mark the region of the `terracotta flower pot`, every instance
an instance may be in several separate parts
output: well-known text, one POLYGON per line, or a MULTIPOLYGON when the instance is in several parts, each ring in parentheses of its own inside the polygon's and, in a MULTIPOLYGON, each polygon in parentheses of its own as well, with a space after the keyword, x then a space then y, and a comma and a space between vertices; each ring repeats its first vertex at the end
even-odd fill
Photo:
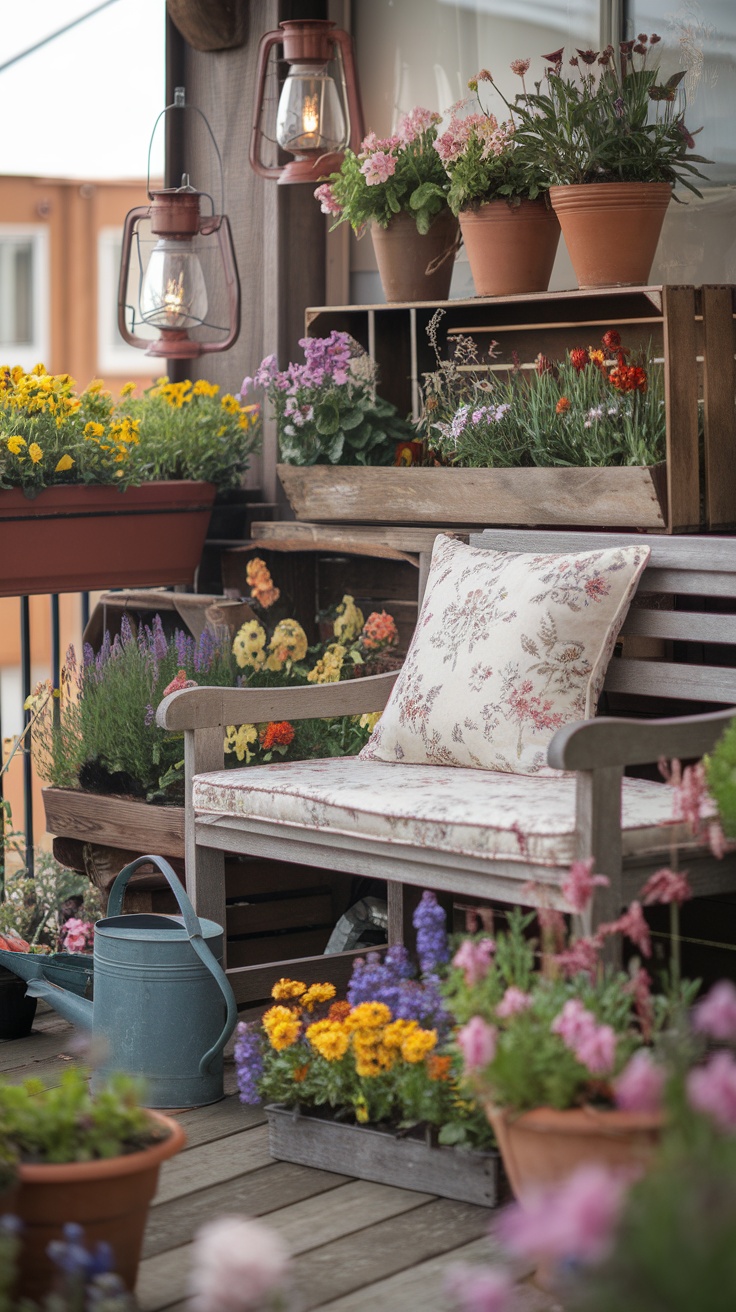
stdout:
POLYGON ((522 200, 517 207, 504 200, 492 201, 460 213, 460 226, 477 294, 481 296, 498 296, 545 291, 548 286, 559 240, 560 228, 556 216, 543 199, 522 200))
POLYGON ((149 1204, 156 1193, 160 1164, 181 1150, 185 1142, 185 1133, 174 1119, 149 1111, 152 1121, 168 1130, 168 1137, 139 1152, 85 1163, 41 1164, 23 1163, 19 1168, 19 1187, 12 1211, 21 1218, 24 1227, 16 1296, 40 1299, 50 1290, 57 1271, 45 1253, 49 1241, 62 1238, 63 1224, 74 1221, 84 1227, 86 1242, 93 1246, 101 1240, 110 1243, 115 1256, 115 1269, 130 1290, 134 1289, 149 1204))
POLYGON ((594 1162, 614 1168, 647 1166, 659 1141, 663 1122, 662 1115, 598 1109, 587 1107, 564 1110, 542 1107, 521 1114, 485 1102, 485 1111, 495 1134, 507 1176, 517 1199, 522 1199, 537 1188, 558 1183, 580 1166, 594 1162))
POLYGON ((648 281, 672 189, 669 183, 622 183, 551 186, 550 199, 558 219, 580 288, 625 285, 645 285, 648 281))
POLYGON ((25 1037, 30 1034, 36 1010, 37 1000, 25 996, 26 982, 4 968, 0 966, 0 1040, 5 1041, 25 1037))
POLYGON ((454 266, 454 254, 457 242, 458 224, 450 210, 445 208, 434 220, 427 234, 418 234, 414 217, 405 211, 395 215, 386 229, 375 223, 371 224, 371 235, 386 302, 433 301, 447 299, 454 266))

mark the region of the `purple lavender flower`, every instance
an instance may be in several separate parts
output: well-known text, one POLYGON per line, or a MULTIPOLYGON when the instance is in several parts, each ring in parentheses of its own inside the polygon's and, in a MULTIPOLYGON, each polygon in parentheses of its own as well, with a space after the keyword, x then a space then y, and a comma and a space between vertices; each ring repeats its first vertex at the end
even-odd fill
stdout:
POLYGON ((417 953, 422 974, 426 975, 434 973, 438 967, 449 961, 449 948, 444 909, 439 905, 433 892, 425 890, 413 916, 413 923, 416 934, 417 953))
POLYGON ((97 671, 100 672, 111 658, 112 652, 112 647, 109 630, 105 630, 101 647, 99 652, 94 660, 97 671))
POLYGON ((153 725, 155 720, 155 709, 151 703, 148 703, 146 707, 144 719, 144 723, 147 728, 153 725))
POLYGON ((121 642, 124 647, 133 641, 133 630, 127 613, 123 613, 121 620, 120 633, 120 638, 121 642))
POLYGON ((95 662, 95 653, 90 643, 86 642, 83 645, 83 663, 85 668, 92 666, 95 662))
POLYGON ((158 613, 153 617, 152 633, 153 653, 158 661, 164 660, 168 654, 168 643, 163 628, 161 617, 158 613))
POLYGON ((177 659, 177 663, 180 668, 185 668, 187 661, 187 636, 183 630, 176 629, 174 636, 174 642, 177 659))
POLYGON ((387 1005, 395 1017, 401 978, 387 961, 382 962, 377 953, 369 953, 364 961, 361 957, 356 959, 347 991, 347 999, 352 1007, 367 1001, 378 1001, 387 1005))
POLYGON ((234 1057, 237 1073, 237 1081, 240 1101, 247 1105, 256 1105, 261 1101, 258 1086, 263 1073, 263 1058, 259 1033, 256 1025, 241 1022, 237 1025, 234 1057))
POLYGON ((209 629, 204 629, 194 650, 193 664, 196 673, 209 673, 216 655, 219 649, 217 641, 209 629))
POLYGON ((384 963, 399 980, 411 979, 415 972, 408 950, 403 944, 393 944, 385 954, 384 963))

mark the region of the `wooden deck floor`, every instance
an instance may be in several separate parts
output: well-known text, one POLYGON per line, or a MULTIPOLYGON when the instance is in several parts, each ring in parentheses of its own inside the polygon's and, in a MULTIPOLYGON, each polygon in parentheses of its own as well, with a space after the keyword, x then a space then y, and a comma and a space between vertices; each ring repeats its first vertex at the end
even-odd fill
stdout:
MULTIPOLYGON (((186 1150, 162 1168, 158 1193, 150 1214, 136 1295, 143 1312, 185 1309, 189 1245, 198 1226, 224 1212, 262 1217, 282 1235, 295 1258, 296 1279, 303 1312, 405 1312, 446 1312, 447 1302, 443 1294, 443 1273, 456 1262, 477 1262, 491 1257, 496 1247, 491 1233, 495 1213, 480 1207, 273 1160, 269 1155, 266 1122, 260 1110, 241 1106, 236 1096, 233 1062, 226 1065, 226 1099, 220 1103, 179 1115, 188 1137, 186 1150)), ((49 1011, 39 1015, 30 1038, 0 1044, 0 1078, 15 1082, 33 1073, 53 1084, 73 1054, 74 1030, 49 1011)), ((519 1312, 553 1312, 556 1303, 529 1282, 530 1270, 518 1268, 519 1312)))

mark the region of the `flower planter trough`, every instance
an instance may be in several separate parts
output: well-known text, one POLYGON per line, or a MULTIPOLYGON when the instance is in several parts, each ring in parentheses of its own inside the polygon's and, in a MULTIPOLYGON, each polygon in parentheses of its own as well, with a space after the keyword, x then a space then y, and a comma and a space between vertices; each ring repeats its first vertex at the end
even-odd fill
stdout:
POLYGON ((273 1158, 363 1179, 494 1208, 499 1201, 500 1162, 496 1152, 467 1152, 456 1148, 432 1145, 423 1138, 395 1135, 387 1131, 335 1121, 326 1116, 274 1104, 265 1107, 269 1128, 269 1150, 273 1158))
POLYGON ((191 583, 200 560, 215 492, 214 484, 186 480, 145 484, 122 491, 110 486, 74 485, 47 488, 31 500, 20 489, 0 490, 0 597, 77 591, 119 586, 191 583))

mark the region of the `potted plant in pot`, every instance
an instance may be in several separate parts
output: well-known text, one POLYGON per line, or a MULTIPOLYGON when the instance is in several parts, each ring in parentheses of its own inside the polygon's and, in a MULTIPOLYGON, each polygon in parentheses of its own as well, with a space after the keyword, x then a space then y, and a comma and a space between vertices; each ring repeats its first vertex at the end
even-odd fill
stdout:
POLYGON ((51 1241, 61 1240, 64 1223, 73 1222, 83 1225, 90 1241, 108 1243, 113 1253, 115 1267, 130 1290, 134 1288, 148 1206, 156 1191, 160 1164, 180 1151, 185 1142, 184 1132, 175 1120, 140 1106, 138 1085, 128 1077, 116 1075, 93 1096, 89 1091, 85 1071, 77 1066, 66 1069, 57 1088, 45 1088, 40 1081, 32 1078, 19 1085, 0 1084, 0 1148, 16 1154, 19 1189, 12 1208, 24 1225, 17 1294, 37 1298, 49 1291, 55 1270, 46 1249, 51 1241))
MULTIPOLYGON (((664 217, 677 183, 700 195, 691 179, 702 176, 696 165, 707 162, 694 152, 694 134, 687 128, 679 87, 686 74, 679 71, 660 84, 658 69, 659 35, 640 34, 635 40, 622 42, 617 53, 611 45, 600 51, 577 49, 568 60, 575 73, 562 75, 564 47, 544 56, 546 70, 532 93, 525 88, 509 107, 516 124, 515 137, 532 167, 540 171, 557 214, 580 288, 647 283, 664 217)), ((523 78, 530 64, 524 59, 510 65, 523 78)))
POLYGON ((335 217, 335 226, 346 220, 360 237, 369 225, 386 302, 447 299, 458 242, 457 222, 447 203, 448 180, 434 147, 441 115, 418 106, 401 118, 395 135, 381 139, 373 131, 366 136, 357 154, 348 149, 340 169, 314 191, 324 213, 335 217))
MULTIPOLYGON (((451 211, 457 215, 477 294, 491 296, 546 291, 549 282, 559 239, 559 223, 550 205, 543 170, 538 161, 528 155, 523 137, 517 136, 514 118, 501 122, 482 105, 479 87, 491 77, 484 69, 469 84, 477 98, 477 111, 461 116, 460 111, 467 108, 467 101, 453 108, 450 123, 434 144, 450 180, 447 198, 451 211)), ((512 68, 523 75, 530 61, 516 61, 512 68)))
POLYGON ((219 397, 216 385, 205 382, 171 384, 163 377, 140 398, 133 397, 134 384, 126 385, 117 403, 97 380, 78 394, 69 375, 51 375, 40 364, 28 374, 19 367, 0 367, 0 595, 76 590, 117 585, 191 582, 198 564, 216 489, 236 485, 260 439, 258 407, 242 407, 233 396, 219 397))

